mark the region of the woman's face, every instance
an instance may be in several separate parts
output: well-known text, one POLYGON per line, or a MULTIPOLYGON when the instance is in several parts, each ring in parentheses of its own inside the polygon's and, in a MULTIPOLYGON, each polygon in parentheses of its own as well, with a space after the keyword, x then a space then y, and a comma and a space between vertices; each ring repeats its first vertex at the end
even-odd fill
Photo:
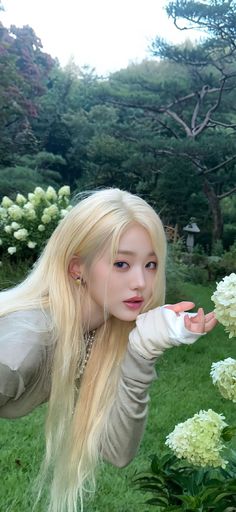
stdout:
POLYGON ((100 259, 95 261, 90 268, 88 275, 84 272, 87 289, 90 308, 89 308, 92 313, 92 321, 96 316, 104 319, 104 308, 107 315, 112 315, 120 320, 127 321, 131 321, 135 320, 137 316, 152 296, 153 285, 157 269, 157 258, 154 252, 151 240, 148 232, 141 225, 136 224, 126 229, 120 238, 118 250, 115 260, 111 262, 110 249, 108 248, 103 254, 100 259))

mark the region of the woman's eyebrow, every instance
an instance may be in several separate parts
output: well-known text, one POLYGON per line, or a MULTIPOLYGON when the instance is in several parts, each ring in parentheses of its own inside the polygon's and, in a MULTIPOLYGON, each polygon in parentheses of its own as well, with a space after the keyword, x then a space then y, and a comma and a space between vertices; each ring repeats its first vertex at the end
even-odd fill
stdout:
MULTIPOLYGON (((123 249, 119 250, 118 249, 117 255, 123 254, 124 255, 128 255, 135 256, 136 254, 135 252, 127 250, 121 250, 123 249)), ((149 257, 156 257, 156 256, 155 252, 151 252, 146 256, 149 257)))

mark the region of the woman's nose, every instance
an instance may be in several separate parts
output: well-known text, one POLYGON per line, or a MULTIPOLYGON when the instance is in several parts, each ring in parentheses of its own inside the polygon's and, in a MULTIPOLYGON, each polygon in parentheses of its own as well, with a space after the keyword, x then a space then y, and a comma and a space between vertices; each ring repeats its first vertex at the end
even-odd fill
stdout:
POLYGON ((138 268, 133 270, 131 281, 131 288, 134 289, 143 289, 145 286, 145 279, 143 270, 138 268))

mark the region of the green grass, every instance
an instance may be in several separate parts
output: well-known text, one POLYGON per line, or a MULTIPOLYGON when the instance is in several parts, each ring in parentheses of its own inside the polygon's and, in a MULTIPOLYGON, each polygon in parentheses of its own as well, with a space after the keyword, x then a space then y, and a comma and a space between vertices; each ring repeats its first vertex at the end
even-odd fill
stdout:
MULTIPOLYGON (((137 456, 127 468, 117 469, 108 464, 104 464, 103 468, 99 471, 96 495, 90 500, 85 508, 85 512, 153 512, 156 508, 145 505, 145 496, 132 488, 132 479, 137 471, 148 467, 150 455, 164 450, 164 441, 167 434, 174 428, 175 424, 188 418, 201 409, 207 409, 211 408, 220 413, 224 413, 227 421, 233 423, 235 414, 235 405, 223 399, 212 384, 209 374, 211 363, 230 356, 236 358, 236 343, 228 338, 219 324, 208 336, 202 338, 192 346, 185 346, 166 351, 164 355, 157 363, 158 379, 152 384, 150 392, 151 397, 149 417, 145 434, 137 456)), ((1 447, 1 478, 0 511, 5 512, 32 512, 31 487, 39 467, 43 451, 43 434, 46 406, 42 406, 26 417, 21 419, 12 421, 2 420, 0 441, 1 447)), ((183 284, 180 300, 186 299, 195 301, 196 307, 202 305, 207 312, 213 308, 210 299, 212 288, 198 285, 183 284)), ((41 505, 37 508, 37 512, 45 512, 45 506, 41 505)))

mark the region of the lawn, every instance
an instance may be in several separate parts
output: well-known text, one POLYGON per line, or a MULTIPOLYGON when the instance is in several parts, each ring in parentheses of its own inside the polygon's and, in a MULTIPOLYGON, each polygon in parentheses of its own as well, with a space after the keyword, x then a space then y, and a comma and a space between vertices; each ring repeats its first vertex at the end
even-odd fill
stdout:
MULTIPOLYGON (((132 487, 132 479, 137 471, 148 467, 150 454, 164 451, 164 441, 167 434, 174 428, 175 424, 188 418, 201 409, 212 409, 219 413, 224 412, 227 421, 232 423, 235 416, 235 405, 222 398, 212 384, 209 374, 211 363, 230 356, 236 358, 236 346, 235 341, 229 340, 221 326, 217 326, 213 332, 201 338, 195 345, 177 348, 167 351, 157 363, 158 378, 152 385, 150 392, 151 397, 149 417, 145 434, 137 456, 133 462, 125 469, 117 469, 106 463, 99 472, 96 495, 86 504, 85 512, 153 512, 156 508, 145 505, 145 497, 132 487)), ((11 421, 1 420, 1 478, 0 511, 5 512, 32 512, 32 506, 31 487, 38 470, 42 456, 44 443, 43 427, 46 410, 46 406, 42 406, 26 417, 11 421)), ((193 300, 198 308, 199 304, 208 311, 213 308, 210 299, 212 288, 196 285, 184 284, 181 290, 181 299, 193 300)), ((43 504, 37 507, 37 512, 46 512, 43 504)))

